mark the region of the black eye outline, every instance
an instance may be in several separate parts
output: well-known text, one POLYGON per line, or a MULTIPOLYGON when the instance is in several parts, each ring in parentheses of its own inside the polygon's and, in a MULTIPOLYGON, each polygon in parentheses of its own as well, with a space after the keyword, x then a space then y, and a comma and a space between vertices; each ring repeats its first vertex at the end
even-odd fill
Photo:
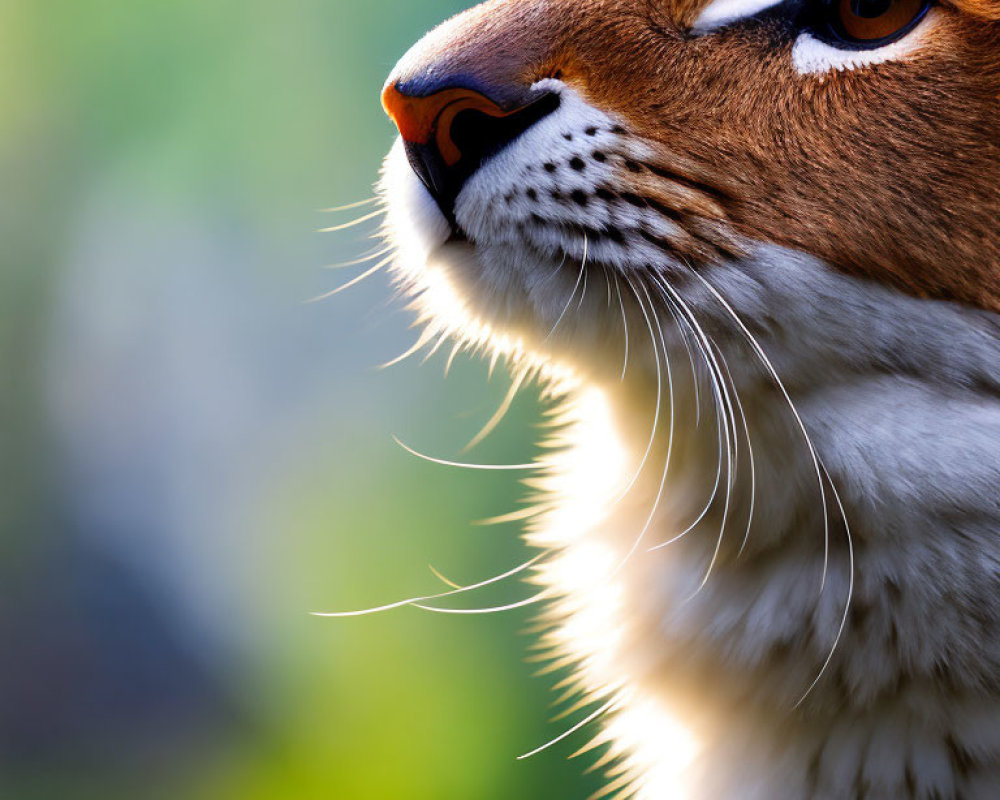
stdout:
POLYGON ((841 0, 823 0, 817 5, 811 27, 818 38, 830 45, 843 50, 874 50, 900 40, 913 30, 920 23, 935 4, 935 0, 921 0, 919 8, 909 21, 885 36, 873 39, 864 39, 853 36, 845 28, 842 21, 840 11, 841 0))

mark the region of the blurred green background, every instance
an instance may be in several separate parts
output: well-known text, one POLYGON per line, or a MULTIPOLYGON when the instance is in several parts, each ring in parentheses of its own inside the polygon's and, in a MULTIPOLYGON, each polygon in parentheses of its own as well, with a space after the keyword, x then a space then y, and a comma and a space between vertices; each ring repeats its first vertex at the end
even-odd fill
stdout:
MULTIPOLYGON (((514 758, 561 732, 569 723, 551 721, 552 676, 536 677, 528 657, 530 610, 484 617, 436 616, 409 609, 356 620, 319 619, 308 612, 363 607, 442 588, 427 564, 460 583, 489 577, 525 559, 515 526, 481 527, 473 520, 514 509, 522 491, 514 475, 450 470, 413 459, 391 441, 392 434, 425 451, 453 457, 497 407, 507 379, 465 359, 443 380, 443 357, 376 369, 408 347, 415 335, 382 274, 329 301, 304 303, 361 271, 323 267, 367 252, 373 223, 336 235, 315 230, 350 218, 317 210, 366 198, 393 131, 379 108, 378 89, 393 63, 419 34, 466 4, 441 0, 74 0, 1 0, 0 5, 0 372, 0 797, 21 800, 170 798, 310 800, 314 798, 583 798, 598 787, 581 761, 566 761, 585 733, 522 763, 514 758)), ((540 410, 528 392, 475 458, 521 461, 530 457, 540 410)), ((515 580, 469 599, 469 605, 513 601, 531 593, 515 580)))

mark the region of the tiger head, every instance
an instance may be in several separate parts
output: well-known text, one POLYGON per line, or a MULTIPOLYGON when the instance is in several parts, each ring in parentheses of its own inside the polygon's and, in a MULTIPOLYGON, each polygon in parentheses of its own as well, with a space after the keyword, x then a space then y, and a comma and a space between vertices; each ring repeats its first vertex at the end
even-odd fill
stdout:
MULTIPOLYGON (((380 183, 396 275, 426 325, 425 338, 449 336, 542 372, 603 388, 635 471, 600 522, 559 539, 536 526, 533 542, 550 550, 541 581, 555 587, 553 648, 571 653, 588 697, 608 697, 619 717, 651 698, 683 706, 706 747, 697 798, 988 797, 1000 748, 968 733, 1000 725, 1000 698, 990 691, 1000 665, 977 644, 1000 635, 994 551, 1000 462, 1000 3, 996 0, 491 0, 451 19, 415 44, 390 74, 381 101, 400 132, 380 183), (622 584, 607 641, 585 644, 564 633, 609 613, 600 578, 581 577, 572 558, 592 547, 607 553, 605 583, 622 584), (870 742, 893 743, 867 756, 870 742)), ((622 746, 626 776, 653 798, 673 797, 651 778, 670 756, 651 734, 622 746)))
POLYGON ((426 36, 401 60, 386 83, 382 102, 401 130, 401 152, 388 169, 412 184, 430 218, 417 224, 443 248, 456 243, 475 253, 475 274, 451 276, 472 283, 465 298, 492 296, 505 314, 521 306, 517 324, 552 326, 551 314, 529 310, 546 263, 587 261, 623 273, 640 273, 650 265, 697 265, 734 257, 751 242, 773 243, 813 255, 834 268, 917 296, 950 299, 987 309, 1000 310, 1000 113, 1000 5, 990 0, 861 0, 778 2, 770 0, 497 0, 464 12, 426 36))

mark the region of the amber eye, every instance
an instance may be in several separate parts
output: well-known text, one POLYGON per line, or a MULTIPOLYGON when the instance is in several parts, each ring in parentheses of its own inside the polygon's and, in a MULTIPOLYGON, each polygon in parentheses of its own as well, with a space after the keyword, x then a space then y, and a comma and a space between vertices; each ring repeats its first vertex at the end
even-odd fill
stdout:
POLYGON ((909 31, 923 18, 931 4, 930 0, 832 0, 830 7, 831 14, 830 27, 847 44, 864 47, 880 46, 899 38, 909 31))

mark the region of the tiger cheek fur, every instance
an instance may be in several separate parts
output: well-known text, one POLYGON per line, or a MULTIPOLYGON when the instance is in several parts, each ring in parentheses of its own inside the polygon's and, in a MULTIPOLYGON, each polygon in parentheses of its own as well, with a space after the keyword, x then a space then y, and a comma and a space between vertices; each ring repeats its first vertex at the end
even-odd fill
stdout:
POLYGON ((535 375, 566 403, 556 449, 543 463, 527 539, 545 554, 533 570, 548 606, 543 644, 576 671, 578 690, 596 706, 613 768, 608 790, 645 797, 699 800, 988 799, 1000 792, 1000 81, 1000 5, 982 0, 931 6, 903 39, 852 52, 801 22, 812 4, 719 0, 734 22, 700 31, 711 10, 704 0, 495 0, 465 12, 428 35, 402 59, 388 80, 384 103, 404 134, 388 158, 381 186, 396 277, 425 326, 425 336, 508 359, 518 382, 535 375))

